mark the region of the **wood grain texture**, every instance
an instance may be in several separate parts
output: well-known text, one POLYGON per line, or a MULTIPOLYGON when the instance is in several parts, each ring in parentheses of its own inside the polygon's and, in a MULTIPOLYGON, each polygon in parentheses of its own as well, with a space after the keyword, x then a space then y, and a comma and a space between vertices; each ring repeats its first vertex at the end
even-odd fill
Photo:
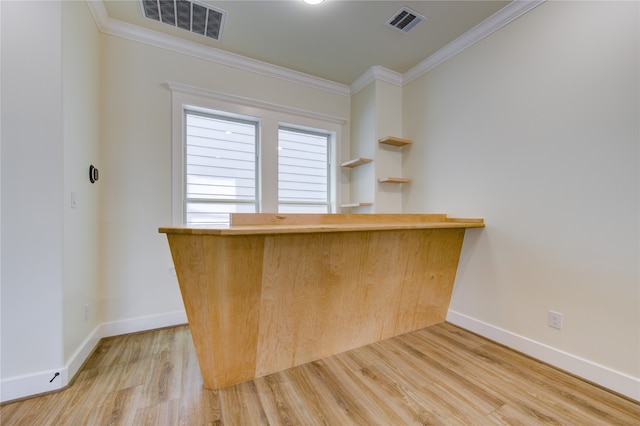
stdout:
POLYGON ((380 183, 391 183, 398 184, 407 183, 411 183, 411 179, 410 178, 396 177, 386 177, 384 178, 379 178, 378 181, 380 183))
POLYGON ((401 138, 399 137, 390 136, 379 139, 380 144, 396 146, 397 147, 403 147, 407 145, 411 145, 412 141, 408 139, 401 138))
MULTIPOLYGON (((265 213, 252 214, 246 213, 235 213, 230 215, 230 222, 232 226, 276 225, 280 226, 295 225, 337 225, 360 224, 424 224, 445 222, 450 221, 446 214, 287 214, 265 213)), ((469 219, 473 221, 478 219, 469 219)))
POLYGON ((342 163, 340 167, 347 168, 353 168, 358 167, 365 164, 370 163, 373 161, 372 159, 363 157, 359 157, 342 163))
POLYGON ((447 323, 442 323, 220 390, 205 390, 199 371, 189 329, 183 326, 103 339, 70 387, 60 392, 0 406, 0 422, 3 426, 26 425, 49 425, 64 426, 120 424, 125 425, 382 425, 626 425, 640 425, 640 404, 624 398, 447 323))
POLYGON ((212 236, 193 236, 172 234, 168 236, 188 319, 192 329, 199 361, 207 387, 214 389, 255 378, 261 285, 264 236, 244 236, 228 238, 212 236))
POLYGON ((417 229, 405 230, 238 236, 167 234, 205 384, 208 388, 216 389, 256 378, 444 321, 448 308, 464 234, 464 228, 446 229, 417 229))
MULTIPOLYGON (((481 228, 485 226, 482 219, 461 219, 451 220, 447 219, 430 221, 388 221, 384 222, 374 221, 363 221, 359 223, 338 223, 270 224, 244 225, 221 225, 213 227, 159 227, 159 233, 174 234, 209 235, 231 236, 238 235, 259 235, 294 234, 352 232, 419 229, 454 229, 481 228)), ((289 216, 283 216, 285 220, 289 216)), ((356 215, 360 216, 370 216, 368 215, 356 215)), ((338 216, 333 214, 328 216, 338 216)))
POLYGON ((374 204, 370 202, 358 202, 360 203, 355 203, 341 204, 340 207, 343 208, 347 209, 348 208, 354 208, 367 206, 371 206, 374 204))

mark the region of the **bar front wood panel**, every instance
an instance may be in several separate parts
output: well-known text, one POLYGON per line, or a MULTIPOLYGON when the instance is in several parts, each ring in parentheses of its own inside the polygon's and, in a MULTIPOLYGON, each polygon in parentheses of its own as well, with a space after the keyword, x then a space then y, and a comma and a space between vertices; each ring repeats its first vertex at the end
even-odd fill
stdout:
POLYGON ((260 315, 260 303, 264 236, 217 237, 170 234, 168 238, 193 339, 205 387, 213 389, 248 380, 255 375, 257 340, 260 315))
POLYGON ((247 235, 221 235, 202 233, 167 233, 205 387, 215 389, 259 377, 444 321, 448 308, 465 229, 455 228, 338 232, 294 233, 247 235))

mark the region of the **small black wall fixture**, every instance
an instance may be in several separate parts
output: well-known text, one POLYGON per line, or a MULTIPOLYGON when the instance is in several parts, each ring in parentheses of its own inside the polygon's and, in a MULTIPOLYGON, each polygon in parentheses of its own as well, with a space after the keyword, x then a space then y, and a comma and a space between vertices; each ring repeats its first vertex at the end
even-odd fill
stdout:
POLYGON ((97 168, 96 168, 92 165, 90 165, 89 170, 89 178, 91 183, 95 183, 99 178, 99 173, 97 168))

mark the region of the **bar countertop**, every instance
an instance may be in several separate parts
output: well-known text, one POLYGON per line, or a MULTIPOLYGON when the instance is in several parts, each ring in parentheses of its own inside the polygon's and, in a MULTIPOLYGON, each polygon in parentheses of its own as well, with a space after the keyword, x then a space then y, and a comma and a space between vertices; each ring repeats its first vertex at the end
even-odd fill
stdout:
POLYGON ((318 215, 314 214, 298 215, 274 214, 232 214, 230 225, 174 226, 160 227, 158 232, 168 234, 214 235, 226 236, 243 235, 288 234, 369 231, 400 230, 470 228, 481 228, 485 226, 483 219, 455 218, 449 218, 444 214, 328 214, 318 215))

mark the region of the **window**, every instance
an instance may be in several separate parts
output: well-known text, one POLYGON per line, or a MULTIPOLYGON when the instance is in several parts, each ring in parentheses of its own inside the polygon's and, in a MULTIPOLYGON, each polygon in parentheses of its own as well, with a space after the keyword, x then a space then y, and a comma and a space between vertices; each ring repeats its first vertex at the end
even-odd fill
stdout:
POLYGON ((186 225, 228 223, 228 213, 241 212, 253 213, 257 211, 256 170, 257 122, 242 120, 185 110, 185 188, 184 205, 185 221, 186 225))
POLYGON ((172 221, 174 225, 229 224, 229 213, 335 213, 340 189, 335 164, 339 164, 336 152, 346 120, 330 115, 194 87, 174 82, 166 82, 172 94, 172 221))
POLYGON ((330 134, 285 127, 280 127, 278 134, 278 211, 282 213, 330 213, 330 165, 329 158, 330 134))

